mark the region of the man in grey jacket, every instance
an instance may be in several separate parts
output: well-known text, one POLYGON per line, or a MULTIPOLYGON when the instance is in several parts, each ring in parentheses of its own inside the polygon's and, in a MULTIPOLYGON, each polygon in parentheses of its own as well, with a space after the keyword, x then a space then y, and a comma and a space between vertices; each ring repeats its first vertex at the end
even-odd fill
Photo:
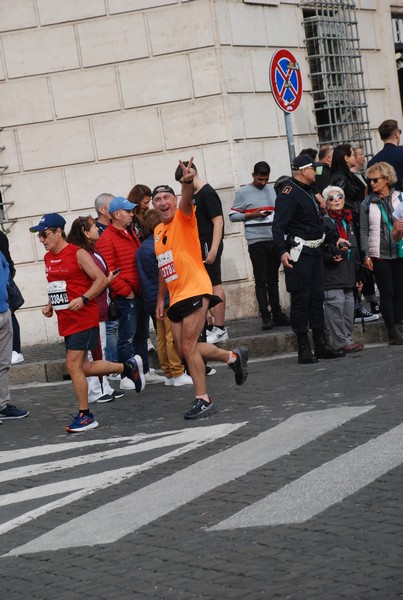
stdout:
POLYGON ((248 244, 248 249, 253 268, 255 283, 255 291, 260 313, 262 320, 262 330, 272 329, 273 325, 279 326, 291 324, 289 320, 280 307, 278 272, 280 265, 280 260, 274 246, 272 231, 276 197, 273 186, 269 185, 270 167, 268 163, 263 160, 255 164, 252 176, 252 183, 240 187, 236 194, 234 203, 229 216, 232 222, 244 221, 246 239, 248 244))

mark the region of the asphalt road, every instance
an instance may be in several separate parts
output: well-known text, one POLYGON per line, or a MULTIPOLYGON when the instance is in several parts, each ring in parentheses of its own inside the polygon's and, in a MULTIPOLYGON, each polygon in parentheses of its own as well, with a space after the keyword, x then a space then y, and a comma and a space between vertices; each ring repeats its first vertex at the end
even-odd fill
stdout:
POLYGON ((208 378, 209 390, 219 409, 214 416, 195 422, 185 422, 181 414, 192 404, 192 389, 151 385, 140 395, 132 393, 113 403, 93 406, 100 428, 74 437, 63 430, 75 408, 71 384, 12 389, 12 402, 31 411, 29 418, 0 425, 0 574, 0 595, 6 599, 196 599, 350 599, 359 600, 400 598, 403 594, 403 457, 402 378, 403 348, 381 345, 347 358, 298 366, 295 355, 250 361, 248 381, 241 388, 235 385, 232 371, 218 366, 216 375, 208 378))

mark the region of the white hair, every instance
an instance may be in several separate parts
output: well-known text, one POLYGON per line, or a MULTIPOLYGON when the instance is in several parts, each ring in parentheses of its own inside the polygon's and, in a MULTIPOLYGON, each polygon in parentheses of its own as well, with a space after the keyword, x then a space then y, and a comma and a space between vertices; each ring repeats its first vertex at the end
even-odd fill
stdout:
POLYGON ((345 197, 345 194, 343 189, 337 186, 332 185, 328 185, 322 192, 322 195, 326 202, 331 191, 335 191, 338 193, 342 194, 343 197, 345 197))

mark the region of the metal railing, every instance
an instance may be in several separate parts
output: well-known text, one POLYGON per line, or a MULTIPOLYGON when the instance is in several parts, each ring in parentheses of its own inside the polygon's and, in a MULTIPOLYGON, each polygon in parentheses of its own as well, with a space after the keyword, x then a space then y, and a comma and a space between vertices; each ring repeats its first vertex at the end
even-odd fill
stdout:
POLYGON ((307 50, 317 131, 320 144, 361 143, 367 156, 373 155, 363 72, 360 45, 355 8, 355 3, 351 0, 328 1, 314 0, 301 0, 300 5, 303 11, 307 50))

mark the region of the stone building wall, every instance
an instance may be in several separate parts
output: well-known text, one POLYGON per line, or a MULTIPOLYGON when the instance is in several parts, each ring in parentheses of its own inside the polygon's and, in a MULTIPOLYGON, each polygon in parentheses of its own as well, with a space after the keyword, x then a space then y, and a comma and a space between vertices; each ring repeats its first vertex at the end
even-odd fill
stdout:
MULTIPOLYGON (((0 0, 0 147, 0 166, 7 165, 0 184, 11 185, 4 194, 8 218, 16 220, 9 233, 12 255, 17 266, 17 280, 27 301, 19 314, 24 345, 57 338, 56 320, 43 318, 39 309, 46 301, 42 244, 27 230, 44 212, 62 212, 69 225, 77 215, 94 214, 93 201, 102 191, 125 196, 136 182, 151 186, 171 182, 178 158, 187 158, 193 154, 200 173, 219 191, 227 216, 237 186, 249 181, 254 162, 265 159, 271 164, 273 180, 290 170, 283 115, 269 92, 268 67, 274 50, 286 46, 296 54, 302 70, 304 92, 301 105, 292 118, 296 149, 317 144, 301 10, 298 1, 183 0, 0 0)), ((374 130, 385 117, 401 118, 401 103, 397 84, 389 7, 381 0, 363 0, 356 2, 371 125, 374 130)), ((241 225, 227 222, 223 270, 228 299, 227 318, 256 315, 252 272, 241 225)), ((287 295, 282 287, 283 302, 287 304, 287 295)), ((374 134, 374 149, 380 146, 374 134)))

